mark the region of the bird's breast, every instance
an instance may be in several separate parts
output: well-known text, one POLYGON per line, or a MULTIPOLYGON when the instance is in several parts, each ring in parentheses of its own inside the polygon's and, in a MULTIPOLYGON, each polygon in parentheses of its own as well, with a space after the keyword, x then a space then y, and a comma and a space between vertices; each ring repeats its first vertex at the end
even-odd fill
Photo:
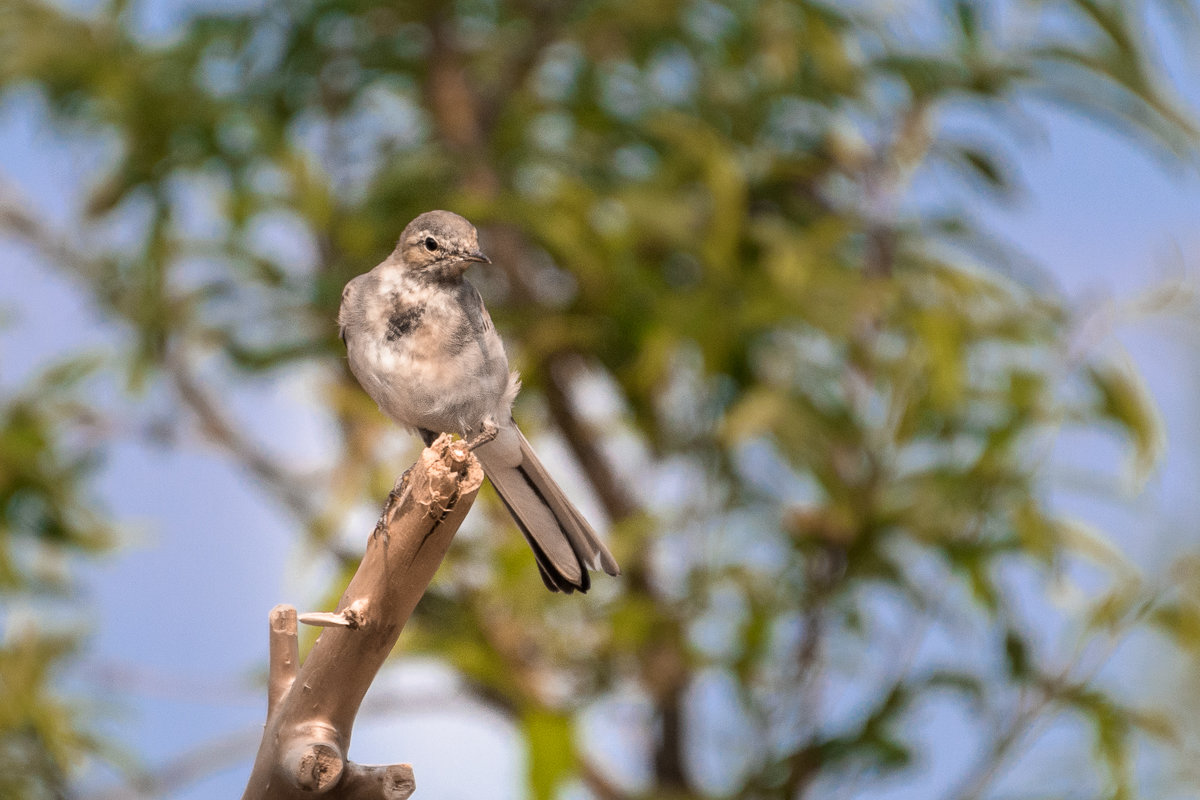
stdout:
POLYGON ((348 339, 351 370, 384 412, 401 424, 438 431, 462 432, 477 427, 483 418, 497 414, 504 401, 508 380, 507 360, 495 331, 478 329, 460 303, 442 293, 428 293, 420 298, 413 293, 394 290, 377 294, 379 305, 368 317, 366 329, 348 339))

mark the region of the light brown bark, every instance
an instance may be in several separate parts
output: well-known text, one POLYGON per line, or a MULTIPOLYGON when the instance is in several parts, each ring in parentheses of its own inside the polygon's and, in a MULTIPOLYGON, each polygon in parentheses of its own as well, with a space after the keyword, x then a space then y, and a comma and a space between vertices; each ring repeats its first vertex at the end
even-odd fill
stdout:
POLYGON ((364 558, 341 599, 336 614, 303 615, 326 627, 301 666, 296 645, 297 615, 291 606, 277 606, 270 614, 270 658, 268 688, 268 716, 260 748, 242 800, 287 800, 318 795, 339 800, 404 800, 416 790, 410 765, 362 766, 346 760, 355 715, 366 692, 447 551, 483 480, 482 470, 463 442, 443 437, 422 452, 420 459, 398 482, 368 543, 364 558))

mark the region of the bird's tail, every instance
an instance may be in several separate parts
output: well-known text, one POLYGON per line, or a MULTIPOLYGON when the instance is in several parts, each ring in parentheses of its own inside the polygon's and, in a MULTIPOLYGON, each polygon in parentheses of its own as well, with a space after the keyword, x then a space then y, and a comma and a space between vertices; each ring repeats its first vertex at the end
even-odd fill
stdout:
POLYGON ((474 451, 488 477, 532 548, 543 580, 549 589, 569 593, 575 591, 586 592, 590 586, 589 568, 598 568, 610 575, 620 574, 617 563, 591 527, 547 472, 513 421, 499 430, 495 439, 479 446, 474 451))

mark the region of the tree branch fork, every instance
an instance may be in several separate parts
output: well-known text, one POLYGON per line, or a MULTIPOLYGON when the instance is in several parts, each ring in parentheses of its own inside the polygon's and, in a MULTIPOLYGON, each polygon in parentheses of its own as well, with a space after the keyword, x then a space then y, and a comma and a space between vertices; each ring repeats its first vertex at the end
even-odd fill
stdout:
POLYGON ((365 694, 443 558, 454 535, 466 515, 483 480, 483 471, 465 443, 443 435, 422 453, 417 463, 398 480, 374 530, 369 536, 364 557, 334 611, 299 615, 292 606, 278 605, 270 612, 267 722, 243 800, 284 800, 321 795, 332 800, 406 800, 415 790, 413 771, 408 763, 383 766, 360 765, 346 760, 353 722, 365 694), (325 627, 301 666, 297 633, 299 622, 325 627))

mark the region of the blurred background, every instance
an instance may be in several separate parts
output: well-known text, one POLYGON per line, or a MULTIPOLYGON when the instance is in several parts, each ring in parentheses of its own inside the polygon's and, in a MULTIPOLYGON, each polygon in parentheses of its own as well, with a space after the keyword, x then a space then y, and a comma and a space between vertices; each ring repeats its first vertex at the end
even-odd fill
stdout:
POLYGON ((581 597, 546 593, 522 538, 486 488, 361 712, 350 757, 364 763, 413 762, 421 798, 629 798, 1193 798, 1200 795, 1200 496, 1200 55, 1200 5, 1192 0, 1018 0, 994 2, 588 1, 162 0, 0 3, 0 798, 216 798, 241 794, 264 721, 267 612, 276 603, 332 609, 395 478, 417 455, 417 438, 390 425, 350 378, 334 321, 343 283, 384 259, 413 215, 441 207, 471 218, 494 265, 472 271, 525 383, 515 414, 555 474, 609 541, 625 572, 581 597))

